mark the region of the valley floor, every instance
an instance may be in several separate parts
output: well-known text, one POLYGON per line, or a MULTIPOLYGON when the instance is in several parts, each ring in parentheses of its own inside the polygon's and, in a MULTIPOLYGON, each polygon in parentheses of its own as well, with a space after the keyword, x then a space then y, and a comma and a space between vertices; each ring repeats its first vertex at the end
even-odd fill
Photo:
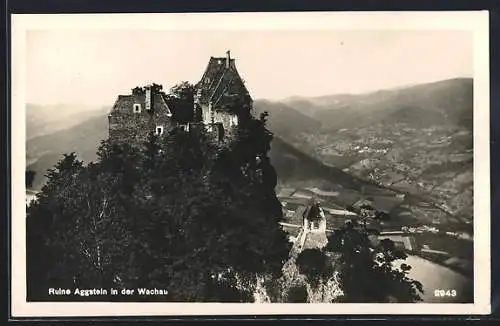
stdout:
MULTIPOLYGON (((473 255, 473 243, 472 236, 464 232, 454 232, 454 225, 450 222, 441 224, 435 223, 438 219, 429 219, 429 224, 416 220, 411 210, 406 210, 407 214, 400 214, 405 210, 401 207, 405 200, 399 199, 394 201, 392 207, 386 206, 391 219, 384 221, 380 221, 373 219, 368 219, 367 223, 368 227, 377 229, 380 233, 379 239, 388 238, 393 240, 397 245, 402 247, 410 256, 411 266, 415 265, 414 272, 415 278, 423 283, 428 292, 433 292, 432 285, 450 283, 461 289, 461 296, 452 298, 435 298, 432 293, 427 293, 425 298, 426 302, 443 302, 447 300, 451 302, 469 302, 472 297, 473 255)), ((365 198, 361 193, 353 197, 354 191, 344 196, 341 190, 335 192, 322 190, 314 187, 310 188, 288 187, 281 186, 278 190, 278 197, 282 203, 285 220, 282 224, 283 229, 289 233, 291 241, 301 243, 302 221, 300 212, 304 210, 309 200, 314 197, 320 200, 325 214, 327 225, 327 234, 343 226, 347 220, 361 220, 359 215, 346 209, 345 197, 351 197, 350 206, 365 198)), ((301 244, 293 246, 297 251, 301 244)))

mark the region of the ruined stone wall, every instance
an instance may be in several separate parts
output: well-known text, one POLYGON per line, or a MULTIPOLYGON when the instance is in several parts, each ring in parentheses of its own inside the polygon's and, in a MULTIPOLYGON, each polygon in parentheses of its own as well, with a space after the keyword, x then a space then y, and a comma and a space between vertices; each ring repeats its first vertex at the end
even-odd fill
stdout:
POLYGON ((211 118, 209 106, 210 105, 204 104, 201 105, 202 115, 202 121, 205 123, 209 123, 211 122, 211 118))
POLYGON ((136 95, 119 96, 111 112, 108 117, 109 121, 109 136, 111 141, 119 143, 122 142, 137 146, 141 146, 147 140, 148 136, 151 132, 155 132, 157 126, 163 126, 163 133, 164 135, 174 126, 168 114, 167 106, 159 94, 154 94, 152 103, 153 111, 146 110, 145 95, 136 95), (141 112, 135 113, 133 108, 135 103, 141 104, 141 112))
POLYGON ((225 130, 228 131, 232 129, 232 127, 237 126, 237 120, 238 122, 236 115, 231 114, 224 112, 220 112, 214 111, 214 122, 218 122, 222 124, 225 130))

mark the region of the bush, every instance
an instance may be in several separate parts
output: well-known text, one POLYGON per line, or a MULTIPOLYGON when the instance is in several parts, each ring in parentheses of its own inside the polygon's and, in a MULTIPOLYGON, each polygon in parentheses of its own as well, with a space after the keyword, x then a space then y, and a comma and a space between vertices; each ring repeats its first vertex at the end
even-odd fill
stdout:
POLYGON ((333 249, 342 255, 339 260, 339 276, 340 288, 344 294, 339 300, 340 302, 363 303, 403 302, 405 303, 421 301, 420 294, 424 293, 421 283, 408 277, 408 273, 411 268, 408 264, 402 264, 401 269, 394 267, 392 263, 397 260, 405 260, 408 256, 396 247, 393 241, 387 239, 372 242, 370 238, 371 234, 365 228, 357 228, 353 225, 346 225, 346 227, 333 234, 329 239, 328 247, 333 249))

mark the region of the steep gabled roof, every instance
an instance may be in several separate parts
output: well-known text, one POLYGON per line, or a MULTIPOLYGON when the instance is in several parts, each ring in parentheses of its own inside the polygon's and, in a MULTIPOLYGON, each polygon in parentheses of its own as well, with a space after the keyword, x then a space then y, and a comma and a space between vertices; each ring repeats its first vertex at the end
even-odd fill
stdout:
MULTIPOLYGON (((223 57, 210 57, 210 59, 206 69, 200 81, 201 83, 205 78, 210 78, 211 82, 209 83, 212 88, 214 83, 214 82, 219 79, 222 74, 227 69, 227 58, 223 57)), ((235 68, 235 64, 234 59, 230 59, 230 67, 235 68)), ((198 84, 195 86, 199 86, 198 84)))
POLYGON ((224 93, 229 87, 230 83, 232 82, 235 77, 234 73, 230 73, 228 70, 224 70, 217 84, 213 89, 213 91, 209 99, 216 107, 217 104, 221 99, 224 93))
MULTIPOLYGON (((114 104, 110 112, 111 115, 119 114, 120 115, 127 115, 134 116, 133 108, 134 104, 141 104, 142 110, 144 114, 145 110, 146 96, 144 93, 134 93, 136 94, 122 95, 118 95, 117 99, 114 104)), ((161 93, 156 93, 152 95, 153 105, 153 111, 155 115, 164 115, 171 116, 172 112, 169 106, 166 102, 161 93)))
POLYGON ((200 94, 199 101, 203 104, 207 104, 212 101, 212 105, 217 106, 226 95, 232 95, 226 92, 233 92, 237 90, 237 94, 233 95, 250 97, 249 93, 244 84, 236 68, 234 59, 223 57, 211 57, 207 67, 200 81, 196 85, 196 91, 200 94))

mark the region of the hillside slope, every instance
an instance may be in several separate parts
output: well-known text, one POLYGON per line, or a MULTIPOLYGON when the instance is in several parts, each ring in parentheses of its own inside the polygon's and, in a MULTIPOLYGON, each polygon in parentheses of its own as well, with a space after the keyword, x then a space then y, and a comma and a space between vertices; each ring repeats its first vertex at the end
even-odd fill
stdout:
POLYGON ((48 168, 52 168, 57 161, 61 158, 64 153, 77 152, 78 158, 87 163, 96 159, 97 148, 101 140, 106 139, 108 135, 107 116, 102 114, 86 120, 70 128, 56 131, 55 132, 33 138, 27 141, 26 146, 26 153, 27 169, 35 170, 36 174, 33 186, 34 189, 39 189, 45 181, 44 175, 48 168))
POLYGON ((321 127, 321 123, 317 120, 286 104, 278 102, 273 102, 266 100, 258 100, 254 102, 254 108, 256 115, 260 114, 266 111, 270 114, 268 120, 268 128, 283 137, 289 138, 295 135, 305 133, 310 133, 314 132, 321 127))
MULTIPOLYGON (((37 172, 34 183, 34 188, 39 189, 44 181, 43 174, 59 160, 64 153, 76 152, 79 158, 87 162, 95 160, 97 148, 101 140, 107 138, 108 134, 107 118, 104 114, 87 120, 71 128, 56 131, 46 135, 35 137, 27 141, 27 168, 37 172)), ((341 171, 334 168, 332 173, 331 168, 325 166, 318 161, 288 144, 279 137, 275 137, 272 143, 270 155, 281 180, 294 180, 298 181, 313 180, 319 180, 326 178, 351 183, 351 178, 341 171)), ((272 121, 277 111, 271 109, 270 121, 272 121)))
MULTIPOLYGON (((311 132, 281 133, 280 129, 273 130, 277 136, 327 165, 334 166, 358 177, 400 190, 426 196, 446 209, 467 219, 472 219, 473 159, 473 80, 466 78, 457 78, 443 81, 357 95, 335 95, 316 98, 291 98, 286 101, 286 105, 296 111, 306 112, 317 121, 321 121, 321 127, 311 132), (303 107, 311 102, 311 111, 303 107)), ((282 121, 282 125, 287 125, 287 121, 282 121)))
POLYGON ((99 116, 109 111, 109 107, 90 107, 79 105, 70 104, 50 105, 39 105, 28 103, 26 106, 26 138, 29 140, 35 137, 53 133, 57 131, 70 128, 83 122, 84 121, 93 117, 99 116))
POLYGON ((329 129, 357 127, 380 122, 387 123, 409 123, 416 127, 424 127, 430 125, 441 125, 445 124, 459 125, 470 128, 472 127, 472 102, 473 80, 469 78, 456 78, 442 81, 379 91, 359 95, 345 94, 308 98, 290 98, 282 103, 304 114, 308 114, 316 120, 321 121, 324 128, 329 129))
POLYGON ((288 185, 293 184, 299 184, 303 186, 307 183, 315 186, 322 185, 322 188, 331 190, 337 187, 360 190, 363 185, 368 183, 354 176, 350 175, 335 167, 328 166, 291 145, 287 143, 279 137, 274 137, 271 144, 270 157, 273 165, 277 171, 280 182, 288 185))

